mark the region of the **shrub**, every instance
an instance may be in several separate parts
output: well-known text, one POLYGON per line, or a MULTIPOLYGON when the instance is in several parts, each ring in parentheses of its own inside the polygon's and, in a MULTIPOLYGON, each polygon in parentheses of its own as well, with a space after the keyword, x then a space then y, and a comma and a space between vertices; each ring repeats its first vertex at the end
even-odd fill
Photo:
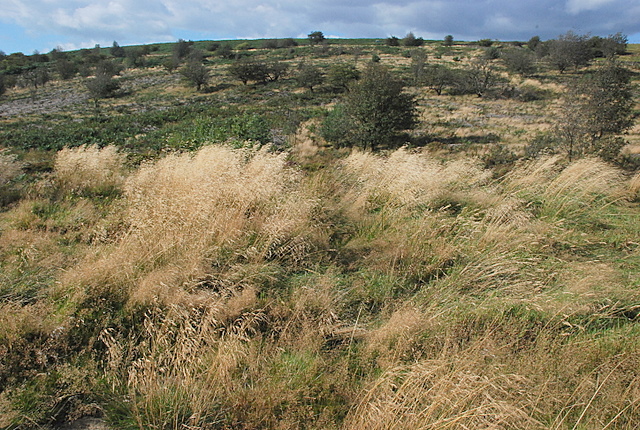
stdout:
POLYGON ((324 34, 320 31, 314 31, 308 34, 308 39, 310 43, 310 44, 314 45, 315 44, 320 44, 324 42, 325 38, 324 34))
POLYGON ((411 47, 415 47, 422 46, 424 43, 424 39, 420 37, 416 38, 414 34, 410 32, 402 39, 402 43, 404 46, 411 47))
POLYGON ((359 81, 352 86, 343 103, 344 119, 334 123, 332 118, 342 113, 330 115, 326 127, 334 128, 348 124, 348 129, 344 131, 344 136, 337 141, 334 132, 324 133, 340 146, 345 145, 374 150, 383 145, 394 146, 398 132, 413 128, 417 122, 416 103, 412 96, 403 92, 404 84, 398 80, 385 68, 375 63, 370 63, 359 81))
POLYGON ((443 46, 448 47, 452 46, 454 40, 452 35, 446 35, 443 42, 443 46))
POLYGON ((209 79, 209 71, 203 63, 202 53, 198 51, 193 51, 184 67, 182 68, 181 72, 184 77, 195 86, 197 91, 200 91, 202 87, 208 83, 209 79))
POLYGON ((346 91, 349 89, 349 85, 360 77, 360 73, 356 67, 350 64, 342 63, 331 65, 327 73, 327 82, 334 90, 341 91, 346 91))
POLYGON ((296 76, 296 80, 297 84, 301 87, 307 88, 313 92, 313 88, 323 83, 324 77, 321 69, 316 66, 310 65, 305 63, 301 63, 298 68, 296 76))
POLYGON ((391 36, 386 39, 386 44, 389 46, 399 46, 400 44, 400 39, 397 37, 395 36, 391 36))
POLYGON ((536 72, 535 58, 535 54, 527 48, 510 48, 500 52, 500 57, 504 62, 508 70, 519 74, 523 76, 528 76, 536 72))

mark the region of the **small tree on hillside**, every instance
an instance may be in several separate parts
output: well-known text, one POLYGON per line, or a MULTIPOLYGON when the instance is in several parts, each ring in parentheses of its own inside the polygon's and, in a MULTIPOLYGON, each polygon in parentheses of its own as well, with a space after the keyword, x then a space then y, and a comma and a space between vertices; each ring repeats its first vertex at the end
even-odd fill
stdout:
POLYGON ((201 51, 193 51, 186 63, 181 70, 181 74, 191 83, 196 86, 196 90, 200 91, 202 87, 208 83, 209 79, 209 71, 203 63, 203 55, 201 51))
POLYGON ((414 34, 410 32, 402 39, 402 43, 404 46, 411 47, 415 47, 422 46, 424 42, 424 39, 420 37, 416 38, 414 34))
POLYGON ((322 84, 324 80, 324 77, 321 70, 316 66, 311 65, 303 63, 298 67, 297 73, 295 77, 297 84, 301 87, 308 88, 312 93, 314 87, 322 84))
POLYGON ((245 60, 237 60, 229 66, 228 73, 230 76, 239 80, 245 85, 247 85, 249 81, 257 81, 255 82, 265 81, 267 76, 266 67, 264 63, 245 60))
POLYGON ((327 82, 335 91, 348 91, 349 85, 360 77, 360 73, 356 67, 350 64, 342 63, 334 64, 329 68, 327 75, 327 82))
POLYGON ((271 82, 276 82, 282 77, 286 76, 289 70, 289 66, 287 63, 278 61, 273 61, 266 64, 267 80, 271 82))
POLYGON ((411 70, 414 80, 414 84, 420 84, 424 79, 427 56, 425 51, 421 49, 416 49, 411 52, 411 70))
POLYGON ((99 99, 113 96, 120 86, 118 82, 114 80, 112 75, 103 71, 99 71, 94 78, 90 79, 86 82, 86 86, 89 91, 91 97, 97 105, 99 99))
POLYGON ((445 66, 440 64, 430 64, 425 69, 423 81, 424 85, 435 91, 437 95, 441 95, 445 88, 455 83, 455 74, 452 70, 445 66))
POLYGON ((474 93, 479 97, 481 97, 497 83, 497 76, 491 62, 481 59, 477 60, 472 62, 469 69, 466 72, 464 79, 468 80, 467 84, 470 91, 474 93))
POLYGON ((588 65, 593 57, 593 53, 589 46, 588 40, 586 36, 578 35, 570 31, 548 42, 549 50, 548 58, 551 65, 557 69, 561 73, 572 67, 576 70, 581 67, 588 65))
POLYGON ((63 58, 58 60, 57 60, 55 64, 55 68, 59 75, 62 80, 67 80, 73 78, 77 74, 78 70, 77 65, 73 62, 67 59, 63 58))
POLYGON ((523 76, 530 76, 536 72, 536 60, 535 53, 528 48, 511 47, 506 49, 500 53, 500 57, 504 62, 507 69, 523 76))
POLYGON ((186 58, 189 54, 191 50, 193 43, 192 41, 187 41, 180 39, 174 44, 172 54, 180 60, 186 58))
POLYGON ((113 57, 121 58, 125 57, 126 53, 125 54, 125 49, 120 46, 119 45, 116 41, 114 41, 112 47, 110 48, 110 52, 113 57))
POLYGON ((564 108, 555 128, 570 160, 589 154, 593 154, 609 160, 615 159, 625 143, 623 139, 616 137, 627 131, 633 124, 633 103, 629 70, 611 62, 604 65, 592 74, 586 76, 571 87, 565 99, 564 108))
POLYGON ((452 35, 446 35, 444 39, 443 44, 445 47, 449 47, 453 45, 453 43, 454 39, 452 35))
POLYGON ((416 103, 414 98, 409 94, 403 92, 404 84, 392 75, 385 67, 375 63, 370 63, 359 81, 355 82, 342 103, 337 106, 329 115, 323 124, 321 132, 326 139, 340 146, 354 146, 364 149, 375 150, 382 146, 390 147, 395 146, 399 132, 413 128, 417 122, 416 103))
POLYGON ((308 39, 311 44, 320 44, 324 42, 325 38, 324 34, 320 31, 314 31, 308 34, 308 39))
POLYGON ((120 73, 120 66, 109 60, 104 60, 96 65, 95 74, 94 78, 87 80, 85 84, 90 93, 91 98, 93 98, 97 105, 99 99, 113 96, 120 87, 119 83, 112 77, 120 73))
POLYGON ((397 37, 395 36, 391 36, 386 39, 386 44, 389 46, 399 46, 400 44, 400 39, 397 37))

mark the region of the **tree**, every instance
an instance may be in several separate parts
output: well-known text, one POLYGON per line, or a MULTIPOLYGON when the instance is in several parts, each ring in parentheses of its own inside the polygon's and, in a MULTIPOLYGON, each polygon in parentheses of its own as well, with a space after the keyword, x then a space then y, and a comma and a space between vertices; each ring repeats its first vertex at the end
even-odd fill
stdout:
POLYGON ((239 80, 245 85, 250 81, 262 82, 266 81, 267 77, 266 64, 259 62, 244 60, 237 60, 229 66, 228 71, 230 76, 239 80))
POLYGON ((99 71, 93 79, 87 80, 85 84, 90 94, 91 98, 95 101, 97 106, 98 99, 109 97, 114 95, 115 93, 120 87, 118 82, 114 80, 112 75, 103 71, 99 71))
POLYGON ((0 74, 0 96, 1 96, 6 92, 6 88, 5 84, 4 75, 0 74))
POLYGON ((609 35, 608 37, 604 38, 598 38, 598 54, 595 55, 607 58, 611 58, 618 55, 622 55, 626 53, 627 45, 628 41, 627 36, 619 32, 613 35, 609 35))
POLYGON ((586 36, 578 35, 570 31, 549 42, 549 63, 561 73, 572 66, 576 70, 581 67, 588 65, 593 57, 593 53, 589 46, 588 40, 586 36))
POLYGON ((127 64, 131 67, 138 67, 143 66, 145 62, 144 59, 144 48, 135 48, 131 47, 126 50, 126 60, 127 64))
POLYGON ((229 75, 241 81, 246 85, 250 81, 254 81, 257 83, 275 82, 288 71, 288 64, 276 61, 268 63, 258 61, 242 60, 238 60, 229 66, 228 71, 229 75))
POLYGON ((112 56, 117 58, 121 58, 125 57, 126 53, 125 54, 125 49, 120 46, 119 45, 116 41, 114 41, 112 47, 110 48, 110 52, 112 56))
POLYGON ((530 50, 535 52, 540 44, 541 44, 541 40, 539 36, 536 35, 536 36, 531 37, 527 43, 527 46, 530 50))
POLYGON ((70 79, 74 77, 78 71, 78 67, 75 63, 64 58, 57 60, 55 64, 55 68, 59 75, 62 80, 66 80, 70 79))
POLYGON ((301 87, 308 88, 312 93, 314 87, 322 84, 324 80, 324 77, 321 70, 316 66, 310 65, 305 63, 301 63, 299 67, 296 76, 296 80, 297 84, 301 87))
POLYGON ((196 87, 196 91, 200 91, 202 87, 208 83, 209 79, 209 71, 203 63, 203 55, 201 51, 193 51, 185 65, 181 70, 181 74, 196 87))
POLYGON ((454 40, 452 35, 446 35, 443 42, 443 46, 448 47, 452 46, 454 40))
POLYGON ((350 83, 356 80, 360 77, 360 73, 356 67, 352 65, 344 63, 338 63, 330 66, 327 75, 327 82, 334 90, 341 91, 348 91, 350 83))
POLYGON ((497 83, 497 76, 493 67, 490 62, 483 59, 478 59, 472 62, 469 69, 458 76, 458 84, 466 87, 466 92, 474 93, 479 97, 481 97, 497 83))
POLYGON ((22 73, 22 77, 28 86, 31 86, 34 93, 34 95, 39 86, 44 86, 50 79, 49 70, 45 67, 34 67, 36 66, 30 68, 26 71, 22 73))
POLYGON ((630 79, 631 73, 626 69, 613 62, 608 62, 593 73, 584 77, 570 88, 564 102, 564 108, 555 128, 557 133, 561 138, 569 160, 588 154, 594 154, 610 160, 615 158, 619 153, 625 141, 616 137, 627 131, 633 124, 633 103, 630 79))
POLYGON ((290 66, 286 63, 278 61, 272 61, 266 64, 267 80, 271 82, 275 82, 287 74, 290 66))
POLYGON ((452 70, 441 64, 433 64, 426 67, 424 74, 423 82, 426 86, 435 91, 437 95, 441 95, 444 88, 453 84, 455 79, 455 76, 452 70))
POLYGON ((120 73, 120 67, 112 61, 104 60, 96 65, 95 78, 87 80, 85 84, 91 96, 97 104, 98 99, 105 98, 113 96, 120 87, 119 83, 112 77, 120 73))
POLYGON ((415 85, 422 82, 424 77, 427 55, 425 51, 421 49, 416 49, 411 52, 411 71, 413 75, 415 85))
POLYGON ((411 47, 415 47, 422 46, 424 42, 424 39, 420 37, 416 38, 414 34, 410 32, 402 39, 402 43, 404 46, 411 47))
POLYGON ((320 31, 314 31, 308 34, 308 39, 311 44, 320 44, 324 42, 325 38, 324 34, 320 31))
POLYGON ((404 92, 404 84, 393 76, 385 67, 375 63, 370 63, 364 72, 362 78, 353 84, 344 101, 331 112, 323 124, 321 134, 327 139, 337 145, 354 146, 364 149, 374 150, 384 145, 393 147, 400 132, 414 127, 417 122, 416 103, 413 96, 404 92))
POLYGON ((400 39, 397 37, 395 36, 391 36, 386 39, 386 44, 389 46, 399 46, 400 44, 400 39))
POLYGON ((193 41, 187 41, 180 39, 173 45, 173 54, 177 59, 181 60, 185 58, 189 55, 193 41))
POLYGON ((501 52, 500 57, 504 62, 508 70, 519 74, 523 76, 529 76, 536 72, 535 53, 528 48, 522 48, 512 47, 501 52))

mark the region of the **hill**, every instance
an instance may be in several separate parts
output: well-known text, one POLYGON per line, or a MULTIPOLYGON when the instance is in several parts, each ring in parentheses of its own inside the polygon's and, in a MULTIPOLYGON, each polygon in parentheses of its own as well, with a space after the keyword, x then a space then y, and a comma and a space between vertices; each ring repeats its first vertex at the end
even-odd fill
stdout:
MULTIPOLYGON (((506 58, 530 47, 491 41, 444 46, 440 41, 426 41, 420 46, 389 46, 385 40, 337 41, 312 46, 301 40, 201 42, 126 48, 122 58, 106 48, 70 53, 56 60, 87 66, 87 74, 21 88, 11 87, 1 99, 0 193, 0 428, 58 427, 85 417, 99 417, 108 428, 299 429, 483 428, 540 429, 634 429, 640 421, 639 327, 640 295, 640 175, 637 171, 638 131, 632 120, 620 133, 600 129, 602 136, 570 146, 561 132, 571 119, 581 139, 592 138, 595 130, 568 113, 573 100, 585 115, 598 86, 589 94, 577 91, 607 68, 607 60, 598 57, 560 71, 541 53, 523 77, 506 58), (371 63, 384 66, 400 79, 416 102, 418 124, 371 152, 323 139, 326 120, 358 84, 347 72, 363 72, 371 63), (187 70, 204 66, 208 79, 197 89, 187 70), (316 67, 323 79, 310 86, 304 67, 316 67), (237 68, 248 66, 251 73, 244 84, 237 68), (91 83, 112 89, 99 95, 91 83)), ((616 59, 631 82, 619 81, 621 105, 602 97, 600 106, 628 107, 627 91, 637 101, 637 45, 616 59)), ((635 103, 626 114, 606 118, 635 119, 635 103)), ((585 123, 595 125, 598 109, 585 123)))

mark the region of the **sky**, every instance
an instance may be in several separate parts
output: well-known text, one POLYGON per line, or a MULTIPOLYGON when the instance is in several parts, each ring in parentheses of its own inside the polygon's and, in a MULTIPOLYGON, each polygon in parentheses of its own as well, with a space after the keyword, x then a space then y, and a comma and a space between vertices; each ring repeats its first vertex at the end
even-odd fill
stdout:
POLYGON ((640 0, 269 0, 0 0, 0 50, 8 54, 18 52, 30 54, 35 51, 46 53, 57 47, 66 50, 94 47, 97 43, 105 48, 117 41, 121 46, 188 40, 257 39, 263 38, 306 37, 311 31, 322 31, 326 37, 369 38, 403 37, 410 32, 425 39, 440 40, 451 34, 455 40, 468 41, 487 39, 506 41, 526 41, 536 35, 546 40, 571 31, 580 34, 604 36, 620 32, 628 36, 630 43, 640 43, 640 0))

